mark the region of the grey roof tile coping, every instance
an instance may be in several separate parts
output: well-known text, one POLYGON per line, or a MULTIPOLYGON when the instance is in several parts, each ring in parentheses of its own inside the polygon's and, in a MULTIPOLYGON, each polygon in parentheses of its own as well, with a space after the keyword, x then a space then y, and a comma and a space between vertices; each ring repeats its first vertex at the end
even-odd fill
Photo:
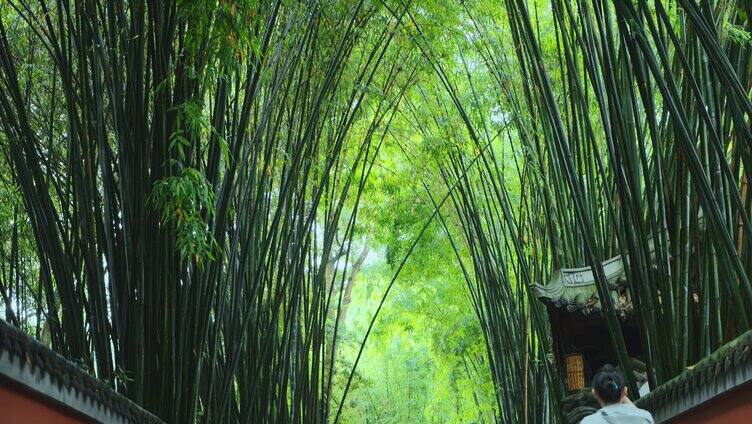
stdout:
POLYGON ((96 422, 111 423, 126 423, 149 424, 163 423, 160 419, 140 407, 82 369, 20 330, 0 319, 0 379, 13 382, 59 405, 72 410, 81 415, 96 422))
POLYGON ((663 422, 688 411, 722 394, 741 387, 752 382, 752 329, 724 345, 689 369, 670 380, 635 402, 637 406, 651 411, 657 422, 663 422))

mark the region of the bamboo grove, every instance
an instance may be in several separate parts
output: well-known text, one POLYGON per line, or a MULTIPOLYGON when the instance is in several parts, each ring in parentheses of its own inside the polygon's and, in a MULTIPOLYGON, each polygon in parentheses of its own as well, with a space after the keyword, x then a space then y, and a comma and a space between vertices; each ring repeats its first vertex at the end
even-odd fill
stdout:
MULTIPOLYGON (((513 151, 500 158, 492 140, 502 135, 491 132, 478 99, 488 87, 476 88, 466 59, 452 72, 435 62, 449 107, 463 119, 457 129, 434 124, 446 139, 459 139, 438 161, 441 176, 448 185, 473 156, 480 155, 475 177, 465 179, 453 196, 456 218, 474 266, 467 279, 488 341, 493 375, 498 387, 499 408, 506 422, 553 422, 561 388, 550 363, 543 359, 549 332, 536 300, 526 288, 535 281, 547 281, 552 270, 563 267, 592 266, 601 298, 607 298, 609 288, 600 263, 620 253, 626 259, 628 280, 643 343, 647 347, 648 379, 654 389, 748 328, 751 307, 749 231, 750 201, 747 188, 750 104, 749 5, 742 2, 554 0, 546 4, 509 0, 499 3, 506 15, 482 13, 464 3, 464 20, 469 42, 493 79, 493 95, 508 111, 506 136, 513 151), (504 178, 514 173, 521 189, 513 204, 504 178), (471 94, 457 94, 455 87, 463 80, 471 94), (553 395, 539 402, 540 386, 553 395), (539 375, 533 364, 544 364, 548 370, 539 375), (542 29, 540 19, 550 15, 549 27, 542 29), (514 171, 500 171, 511 160, 514 171)), ((607 301, 603 305, 610 340, 622 368, 631 370, 614 307, 607 301)))
MULTIPOLYGON (((553 0, 545 3, 508 0, 486 6, 477 2, 460 2, 460 31, 465 33, 471 53, 460 48, 455 63, 447 65, 434 52, 436 46, 414 19, 416 44, 432 65, 439 81, 420 94, 422 103, 443 105, 427 116, 413 107, 407 121, 424 139, 443 140, 430 153, 437 166, 437 176, 452 193, 452 206, 441 220, 461 263, 463 254, 471 259, 471 267, 463 267, 476 311, 485 332, 491 370, 497 389, 499 416, 502 422, 555 422, 564 388, 546 353, 550 351, 549 328, 541 307, 527 288, 534 282, 547 282, 553 270, 564 267, 592 266, 601 298, 608 297, 609 286, 600 263, 620 253, 627 261, 627 278, 646 355, 650 387, 657 387, 749 328, 748 315, 751 309, 749 232, 750 201, 747 189, 750 72, 749 67, 749 6, 743 2, 553 0), (508 111, 498 132, 492 130, 488 98, 508 111), (480 64, 491 77, 478 87, 472 70, 480 64), (510 196, 510 174, 521 187, 510 196)), ((613 305, 602 303, 610 340, 620 366, 629 372, 631 366, 613 305)), ((638 393, 633 380, 630 393, 638 393)))
MULTIPOLYGON (((611 297, 601 262, 619 254, 625 259, 628 287, 646 355, 649 387, 658 387, 748 328, 752 317, 752 206, 747 175, 752 163, 751 5, 741 0, 452 0, 447 2, 371 1, 190 1, 8 0, 0 5, 0 166, 3 202, 0 241, 0 289, 6 321, 23 328, 167 422, 338 422, 365 346, 380 312, 419 239, 432 224, 442 229, 459 265, 483 336, 496 400, 496 422, 559 422, 564 386, 553 360, 548 318, 529 286, 547 281, 557 268, 591 266, 600 298, 611 297), (360 205, 386 145, 395 145, 412 167, 423 168, 421 198, 430 210, 381 296, 340 394, 335 392, 337 344, 356 271, 364 264, 356 249, 360 205)), ((621 367, 631 370, 614 305, 602 302, 608 338, 621 367)), ((629 371, 630 393, 638 393, 629 371)))
POLYGON ((400 52, 389 48, 400 20, 365 2, 335 5, 272 2, 18 1, 0 5, 0 116, 3 153, 23 208, 13 220, 12 231, 32 234, 33 246, 13 244, 6 256, 10 284, 3 285, 7 319, 25 323, 44 322, 43 334, 54 348, 168 422, 239 421, 251 417, 268 422, 323 422, 330 408, 336 321, 347 271, 359 196, 381 144, 379 135, 411 79, 400 52), (21 246, 36 253, 39 284, 31 282, 30 265, 17 261, 21 246), (18 215, 29 218, 26 227, 18 215))
MULTIPOLYGON (((520 90, 520 111, 534 118, 521 122, 519 130, 530 135, 528 148, 535 160, 527 165, 542 178, 531 178, 530 210, 547 211, 545 219, 528 212, 529 230, 550 246, 552 268, 582 264, 593 266, 601 299, 607 296, 607 285, 600 263, 618 252, 626 258, 627 276, 648 360, 648 379, 655 388, 749 327, 748 316, 750 309, 749 197, 746 191, 750 100, 749 57, 733 30, 750 26, 742 2, 657 2, 551 2, 556 30, 556 60, 561 68, 557 76, 543 66, 540 43, 529 8, 521 1, 506 2, 511 34, 517 45, 517 62, 526 82, 520 90), (554 96, 554 83, 563 95, 558 99, 554 96), (554 215, 557 226, 549 225, 554 215)), ((612 343, 623 367, 629 369, 624 343, 609 301, 603 304, 612 343)))

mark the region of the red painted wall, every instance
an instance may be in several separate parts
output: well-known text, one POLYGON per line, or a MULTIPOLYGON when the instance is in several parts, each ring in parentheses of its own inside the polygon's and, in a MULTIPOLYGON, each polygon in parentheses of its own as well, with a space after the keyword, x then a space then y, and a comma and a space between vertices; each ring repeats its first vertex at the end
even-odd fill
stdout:
POLYGON ((88 423, 89 421, 78 417, 75 413, 53 404, 49 401, 34 395, 19 387, 0 381, 0 421, 4 424, 27 424, 34 423, 57 424, 71 424, 88 423))
POLYGON ((748 424, 752 422, 752 384, 748 383, 738 389, 728 392, 708 401, 681 415, 669 421, 672 424, 748 424))

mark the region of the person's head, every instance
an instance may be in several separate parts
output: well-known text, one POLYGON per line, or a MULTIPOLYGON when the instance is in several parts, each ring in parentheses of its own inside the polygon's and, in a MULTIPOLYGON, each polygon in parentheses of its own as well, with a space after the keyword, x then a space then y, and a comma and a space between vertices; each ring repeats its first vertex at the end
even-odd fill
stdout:
POLYGON ((614 367, 607 364, 602 367, 595 375, 592 382, 592 392, 598 403, 602 406, 621 402, 627 395, 627 389, 625 383, 625 377, 623 373, 614 367))

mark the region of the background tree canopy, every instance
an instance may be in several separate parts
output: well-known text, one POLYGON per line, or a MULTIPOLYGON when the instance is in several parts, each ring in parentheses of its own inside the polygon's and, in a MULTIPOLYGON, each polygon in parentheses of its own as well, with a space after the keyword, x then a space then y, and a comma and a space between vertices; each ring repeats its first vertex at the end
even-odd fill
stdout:
MULTIPOLYGON (((752 306, 751 206, 746 169, 752 165, 751 5, 741 0, 425 0, 235 0, 7 0, 0 3, 0 308, 6 321, 20 327, 167 422, 559 422, 564 379, 552 358, 554 349, 546 310, 529 289, 561 268, 592 266, 600 299, 611 295, 601 262, 622 254, 651 389, 665 382, 749 328, 752 306)), ((613 303, 602 302, 605 335, 621 367, 632 370, 613 303)))

